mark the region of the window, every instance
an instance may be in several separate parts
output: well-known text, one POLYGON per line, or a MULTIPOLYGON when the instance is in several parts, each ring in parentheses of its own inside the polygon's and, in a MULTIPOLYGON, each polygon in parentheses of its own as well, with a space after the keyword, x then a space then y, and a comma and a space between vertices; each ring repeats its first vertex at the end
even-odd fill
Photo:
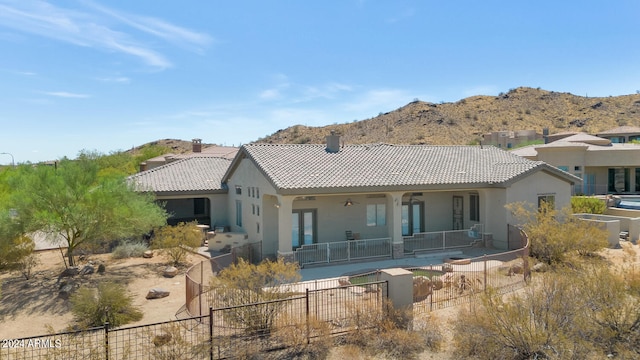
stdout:
POLYGON ((256 213, 256 205, 254 204, 252 204, 252 214, 255 215, 256 213))
POLYGON ((241 186, 237 185, 235 187, 235 191, 237 195, 241 195, 242 194, 242 190, 241 186))
POLYGON ((568 166, 558 166, 558 170, 559 169, 563 171, 568 172, 569 170, 568 171, 568 166))
POLYGON ((240 200, 236 200, 236 225, 240 227, 242 227, 242 203, 240 200))
POLYGON ((260 189, 257 187, 255 188, 256 192, 256 198, 260 198, 260 189))
POLYGON ((258 233, 259 235, 260 231, 260 224, 258 221, 256 224, 256 233, 258 233))
POLYGON ((256 215, 259 216, 260 216, 260 206, 258 205, 256 205, 256 215))
POLYGON ((555 195, 549 194, 546 195, 538 195, 538 209, 541 209, 543 203, 547 203, 551 209, 555 208, 555 195))
POLYGON ((367 204, 367 226, 382 226, 386 225, 386 204, 367 204))
POLYGON ((479 199, 479 194, 478 194, 472 193, 474 194, 470 194, 470 214, 469 216, 471 221, 480 221, 480 217, 479 210, 480 212, 479 199))
POLYGON ((207 209, 208 199, 206 198, 194 198, 193 201, 194 208, 193 209, 194 215, 198 216, 201 215, 207 215, 208 213, 207 209))
POLYGON ((617 193, 626 192, 630 191, 630 168, 608 168, 608 191, 612 193, 617 193))
POLYGON ((581 166, 574 166, 574 171, 581 171, 581 166))

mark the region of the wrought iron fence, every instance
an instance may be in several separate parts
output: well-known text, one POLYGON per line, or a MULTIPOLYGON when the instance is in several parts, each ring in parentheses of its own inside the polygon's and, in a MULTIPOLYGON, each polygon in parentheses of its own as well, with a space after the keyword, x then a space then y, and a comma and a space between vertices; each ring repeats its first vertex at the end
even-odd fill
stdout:
POLYGON ((364 308, 371 311, 384 310, 388 287, 386 281, 367 284, 314 289, 304 288, 299 284, 291 285, 302 291, 281 299, 213 309, 209 308, 206 315, 153 324, 111 329, 108 325, 84 330, 55 333, 39 336, 9 340, 4 340, 0 349, 0 359, 22 360, 33 359, 76 359, 80 360, 117 359, 230 359, 255 357, 264 352, 281 350, 291 346, 307 344, 323 334, 314 333, 312 323, 319 322, 327 326, 331 334, 349 332, 353 327, 352 308, 364 308), (275 316, 266 318, 267 313, 275 316), (295 334, 296 338, 292 339, 290 334, 295 334))

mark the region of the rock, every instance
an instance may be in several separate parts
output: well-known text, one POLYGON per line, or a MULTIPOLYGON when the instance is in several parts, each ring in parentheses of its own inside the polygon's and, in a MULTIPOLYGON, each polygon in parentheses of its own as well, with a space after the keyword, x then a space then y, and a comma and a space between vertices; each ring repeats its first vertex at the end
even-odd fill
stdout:
POLYGON ((453 272, 453 265, 448 263, 446 263, 442 265, 442 271, 445 272, 453 272))
POLYGON ((414 277, 413 284, 413 301, 418 302, 426 299, 433 292, 432 283, 430 279, 422 276, 414 277))
POLYGON ((154 255, 153 251, 151 250, 146 250, 143 254, 143 258, 152 258, 154 255))
POLYGON ((509 271, 509 275, 518 274, 523 274, 524 272, 524 268, 522 264, 514 264, 510 266, 509 271))
POLYGON ((59 291, 59 296, 64 299, 68 299, 73 291, 75 289, 74 288, 73 284, 64 284, 59 291))
POLYGON ((64 270, 60 275, 60 277, 70 277, 78 275, 79 271, 80 271, 79 268, 74 266, 75 267, 69 267, 64 270))
POLYGON ((86 275, 93 274, 95 271, 94 267, 91 265, 86 265, 80 270, 79 274, 82 275, 86 275))
POLYGON ((537 263, 531 269, 535 272, 545 272, 549 270, 549 268, 548 264, 541 262, 537 263))
POLYGON ((175 267, 171 266, 167 266, 163 271, 163 275, 166 277, 170 278, 175 277, 178 273, 178 269, 175 267))
POLYGON ((100 274, 104 274, 106 270, 105 265, 103 264, 99 264, 97 271, 100 274))
POLYGON ((170 292, 164 289, 160 288, 153 288, 146 294, 146 299, 157 299, 166 297, 170 295, 170 292))
POLYGON ((340 277, 338 280, 339 286, 347 286, 351 285, 350 281, 348 277, 340 277))

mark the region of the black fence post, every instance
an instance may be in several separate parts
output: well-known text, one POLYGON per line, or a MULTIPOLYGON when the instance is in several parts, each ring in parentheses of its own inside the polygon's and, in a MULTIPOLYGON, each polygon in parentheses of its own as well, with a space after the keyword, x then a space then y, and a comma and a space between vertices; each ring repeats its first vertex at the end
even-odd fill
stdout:
POLYGON ((309 321, 310 313, 309 292, 309 288, 306 288, 306 300, 305 298, 306 304, 306 332, 307 344, 310 344, 310 325, 309 321))
POLYGON ((108 321, 104 323, 104 327, 105 345, 105 359, 108 360, 109 358, 109 323, 108 321))
POLYGON ((487 256, 485 253, 483 257, 484 267, 484 287, 483 291, 486 292, 487 286, 487 256))
POLYGON ((214 348, 213 339, 213 307, 209 306, 209 341, 210 345, 209 354, 210 360, 214 360, 213 346, 214 348))

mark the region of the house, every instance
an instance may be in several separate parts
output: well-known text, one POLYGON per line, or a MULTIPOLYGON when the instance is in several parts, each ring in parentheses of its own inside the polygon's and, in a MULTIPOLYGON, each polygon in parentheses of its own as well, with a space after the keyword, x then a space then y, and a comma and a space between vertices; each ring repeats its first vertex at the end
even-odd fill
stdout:
POLYGON ((614 194, 640 194, 640 145, 627 142, 640 132, 633 131, 624 135, 620 128, 600 134, 613 136, 618 142, 614 142, 609 138, 580 133, 546 144, 529 146, 513 150, 511 153, 531 160, 542 161, 557 167, 582 179, 582 184, 577 184, 574 190, 575 194, 593 195, 614 194))
POLYGON ((339 136, 331 134, 325 144, 248 144, 241 147, 232 161, 223 158, 197 157, 182 159, 131 177, 141 188, 155 192, 161 201, 165 201, 175 220, 196 216, 212 228, 224 230, 226 234, 217 233, 208 246, 213 249, 221 243, 219 239, 238 235, 247 242, 261 242, 262 257, 282 256, 297 259, 305 252, 322 257, 323 262, 347 254, 345 259, 376 256, 399 258, 414 251, 425 241, 444 242, 445 235, 464 242, 491 239, 494 247, 508 249, 508 225, 517 223, 505 207, 508 203, 552 201, 558 209, 570 203, 571 189, 581 179, 541 161, 532 161, 492 146, 444 146, 373 144, 369 145, 342 145, 339 136), (373 249, 382 249, 382 253, 367 253, 373 249))
POLYGON ((515 131, 496 131, 489 133, 483 134, 483 144, 492 145, 505 149, 510 149, 516 147, 521 144, 533 142, 539 140, 543 140, 543 134, 539 134, 534 130, 519 130, 515 131))
POLYGON ((163 204, 170 216, 167 221, 171 226, 181 222, 196 221, 200 224, 209 225, 228 222, 227 211, 227 188, 222 182, 222 177, 232 162, 229 158, 201 155, 199 156, 189 156, 169 162, 163 165, 133 175, 128 178, 141 191, 149 191, 155 194, 157 201, 163 204))
POLYGON ((622 126, 596 134, 599 138, 600 137, 608 139, 613 143, 627 143, 640 140, 640 127, 630 126, 622 126))
POLYGON ((178 154, 169 153, 149 159, 140 164, 140 171, 150 170, 177 160, 193 157, 205 157, 203 156, 224 158, 229 160, 233 159, 239 148, 235 147, 221 146, 215 145, 203 148, 201 139, 196 138, 192 140, 192 153, 178 154))
POLYGON ((579 179, 543 162, 528 160, 492 146, 446 146, 378 144, 368 145, 341 145, 338 135, 327 136, 327 144, 247 144, 241 148, 222 180, 229 190, 228 199, 230 225, 232 232, 246 232, 249 238, 261 241, 264 256, 284 256, 305 245, 324 243, 344 242, 346 231, 359 234, 361 239, 391 239, 394 257, 402 256, 404 242, 414 235, 429 232, 471 229, 477 224, 483 224, 483 232, 491 234, 494 246, 507 249, 507 224, 516 223, 504 206, 510 202, 527 202, 535 204, 542 200, 553 201, 558 208, 570 204, 571 188, 579 179))

